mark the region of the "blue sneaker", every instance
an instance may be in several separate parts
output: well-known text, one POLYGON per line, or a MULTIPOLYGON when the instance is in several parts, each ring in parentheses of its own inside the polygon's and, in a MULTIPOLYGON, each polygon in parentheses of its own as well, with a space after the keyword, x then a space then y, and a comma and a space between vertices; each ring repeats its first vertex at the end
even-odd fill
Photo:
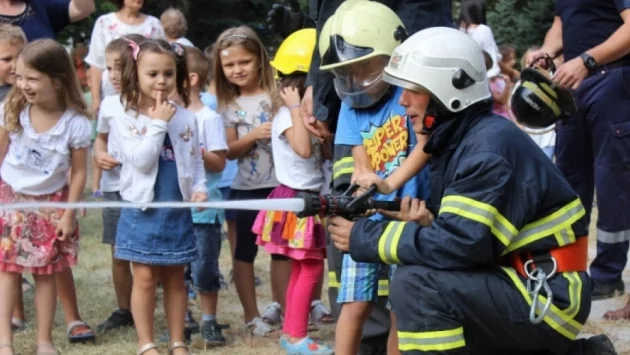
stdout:
POLYGON ((317 343, 309 337, 307 337, 294 344, 286 341, 285 348, 287 355, 333 355, 335 351, 331 348, 322 344, 317 343))
POLYGON ((283 334, 280 338, 279 340, 279 344, 282 349, 285 350, 286 350, 288 342, 288 338, 287 335, 283 334))

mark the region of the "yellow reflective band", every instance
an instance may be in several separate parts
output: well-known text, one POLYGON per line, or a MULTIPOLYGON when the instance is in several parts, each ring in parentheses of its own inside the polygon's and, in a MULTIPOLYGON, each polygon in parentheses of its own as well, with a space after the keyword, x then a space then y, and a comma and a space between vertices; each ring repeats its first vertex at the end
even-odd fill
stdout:
POLYGON ((398 244, 400 240, 405 224, 404 222, 389 222, 387 226, 379 239, 378 251, 380 259, 387 264, 400 264, 400 260, 398 259, 397 252, 398 244))
POLYGON ((540 89, 537 85, 530 82, 522 82, 522 86, 532 91, 534 95, 535 95, 548 105, 553 112, 555 116, 559 116, 561 114, 561 110, 557 105, 544 91, 540 89))
MULTIPOLYGON (((543 321, 553 329, 567 338, 574 341, 583 326, 552 303, 549 310, 543 319, 543 321)), ((513 282, 527 303, 531 308, 532 300, 523 283, 513 268, 502 267, 503 270, 513 282)), ((537 304, 536 315, 540 315, 543 310, 547 300, 544 296, 539 295, 539 301, 537 304)))
POLYGON ((384 297, 389 296, 389 281, 387 280, 379 280, 378 283, 378 291, 377 293, 379 297, 384 297))
POLYGON ((336 161, 333 165, 333 179, 337 179, 340 176, 348 174, 352 174, 354 170, 354 161, 352 157, 346 157, 336 161))
POLYGON ((578 220, 585 215, 585 210, 578 197, 577 199, 568 204, 551 214, 543 218, 524 226, 512 242, 503 253, 503 255, 507 254, 524 246, 532 243, 538 240, 552 235, 563 230, 567 230, 568 238, 575 240, 575 236, 571 226, 578 220))
POLYGON ((450 330, 427 332, 405 332, 399 331, 398 336, 399 350, 404 351, 445 351, 465 347, 466 345, 464 334, 463 327, 450 330))
POLYGON ((486 225, 491 229, 492 234, 496 236, 505 246, 509 245, 514 237, 518 234, 518 230, 502 215, 498 211, 496 208, 488 204, 474 200, 470 198, 461 196, 447 196, 442 199, 439 215, 443 213, 450 213, 464 217, 486 225))
POLYGON ((570 304, 568 308, 562 311, 569 317, 574 318, 579 312, 581 303, 582 281, 578 273, 579 272, 565 272, 561 274, 569 283, 568 287, 569 301, 570 304))
POLYGON ((553 233, 555 237, 559 247, 560 247, 571 244, 575 242, 575 235, 572 229, 573 228, 569 228, 553 233))
POLYGON ((541 82, 540 85, 543 89, 546 92, 555 99, 559 98, 558 97, 557 94, 547 83, 543 82, 541 82))
POLYGON ((339 288, 339 283, 337 280, 336 275, 334 271, 329 271, 328 274, 328 284, 329 288, 339 288))

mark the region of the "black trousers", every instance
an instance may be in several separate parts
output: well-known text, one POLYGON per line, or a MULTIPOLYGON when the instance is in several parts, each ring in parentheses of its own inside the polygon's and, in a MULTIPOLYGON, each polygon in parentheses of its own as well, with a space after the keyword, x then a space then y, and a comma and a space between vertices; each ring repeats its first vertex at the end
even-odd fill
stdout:
POLYGON ((570 333, 576 334, 587 319, 590 312, 591 281, 586 273, 570 273, 558 274, 548 281, 553 293, 554 307, 541 324, 533 324, 529 319, 530 307, 522 292, 526 292, 522 280, 513 272, 512 276, 523 286, 520 290, 515 282, 505 271, 498 268, 469 271, 452 271, 436 270, 428 267, 414 265, 398 267, 390 287, 390 299, 397 316, 397 325, 399 333, 399 347, 403 354, 496 355, 536 354, 573 355, 583 355, 585 340, 571 340, 570 333), (561 316, 568 316, 571 320, 563 321, 561 316))

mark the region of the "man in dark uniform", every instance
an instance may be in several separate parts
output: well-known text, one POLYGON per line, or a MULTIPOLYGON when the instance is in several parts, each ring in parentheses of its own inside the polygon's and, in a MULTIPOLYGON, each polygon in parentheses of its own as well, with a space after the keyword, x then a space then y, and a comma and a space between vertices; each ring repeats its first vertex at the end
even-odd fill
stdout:
MULTIPOLYGON (((474 40, 462 32, 449 28, 431 28, 413 35, 394 51, 383 75, 384 81, 406 88, 399 101, 414 122, 414 131, 430 134, 424 150, 432 155, 430 172, 431 200, 429 211, 436 217, 422 223, 375 221, 363 218, 353 223, 341 217, 331 218, 329 230, 337 248, 350 252, 352 258, 365 262, 382 262, 400 265, 394 275, 390 290, 390 299, 397 318, 399 348, 403 354, 522 354, 613 355, 617 353, 606 335, 575 340, 590 311, 590 280, 587 272, 587 245, 585 211, 578 197, 555 166, 523 131, 502 117, 491 113, 492 101, 482 53, 474 40)), ((552 98, 560 93, 547 86, 547 96, 552 98)))
MULTIPOLYGON (((303 116, 307 121, 307 127, 314 134, 321 137, 335 131, 341 104, 333 85, 334 75, 330 72, 320 70, 321 58, 318 45, 316 46, 307 81, 307 88, 302 105, 303 116)), ((309 15, 301 13, 298 1, 289 1, 289 6, 274 4, 267 22, 280 34, 285 36, 302 27, 316 27, 318 39, 325 23, 335 12, 341 3, 348 0, 309 0, 309 15)), ((423 29, 438 26, 453 26, 452 17, 452 0, 375 0, 390 7, 400 18, 410 35, 423 29)), ((389 292, 389 276, 384 267, 379 282, 379 300, 363 328, 363 337, 360 354, 365 355, 385 354, 385 347, 390 325, 390 317, 386 305, 389 292)), ((351 146, 337 146, 335 150, 333 169, 333 186, 336 193, 342 192, 349 186, 353 168, 353 160, 350 154, 351 146)), ((327 255, 329 274, 329 298, 333 315, 338 318, 342 306, 336 302, 338 294, 342 263, 342 253, 329 243, 327 255)))
MULTIPOLYGON (((593 300, 609 298, 625 290, 621 274, 627 263, 630 237, 630 158, 630 0, 557 0, 554 23, 548 32, 541 50, 532 54, 528 59, 532 61, 546 54, 553 58, 562 54, 565 62, 557 71, 554 81, 560 85, 574 90, 579 110, 564 123, 557 126, 556 157, 557 165, 581 199, 586 209, 588 222, 593 203, 594 187, 597 194, 597 255, 590 267, 594 283, 593 300)), ((625 311, 614 316, 630 317, 630 306, 625 311)))

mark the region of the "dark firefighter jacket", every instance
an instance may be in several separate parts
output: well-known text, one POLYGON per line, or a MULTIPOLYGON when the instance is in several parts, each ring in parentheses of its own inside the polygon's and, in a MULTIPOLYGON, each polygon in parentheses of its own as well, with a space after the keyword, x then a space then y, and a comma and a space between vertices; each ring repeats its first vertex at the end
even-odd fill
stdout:
MULTIPOLYGON (((573 243, 576 239, 587 236, 585 211, 578 197, 552 162, 532 140, 512 122, 490 112, 489 106, 484 103, 437 127, 426 144, 425 151, 432 155, 430 174, 431 211, 436 217, 430 227, 424 227, 412 222, 378 222, 362 219, 354 224, 350 242, 350 254, 354 260, 366 262, 382 262, 390 264, 421 264, 432 268, 446 270, 485 268, 500 264, 503 257, 514 252, 547 250, 573 243)), ((552 328, 572 339, 582 326, 553 306, 549 316, 544 321, 561 324, 552 328)), ((518 288, 524 290, 522 281, 512 268, 503 268, 518 288)), ((567 282, 561 277, 552 279, 562 283, 560 293, 567 296, 567 282)), ((568 299, 569 297, 556 296, 553 300, 568 299)))

